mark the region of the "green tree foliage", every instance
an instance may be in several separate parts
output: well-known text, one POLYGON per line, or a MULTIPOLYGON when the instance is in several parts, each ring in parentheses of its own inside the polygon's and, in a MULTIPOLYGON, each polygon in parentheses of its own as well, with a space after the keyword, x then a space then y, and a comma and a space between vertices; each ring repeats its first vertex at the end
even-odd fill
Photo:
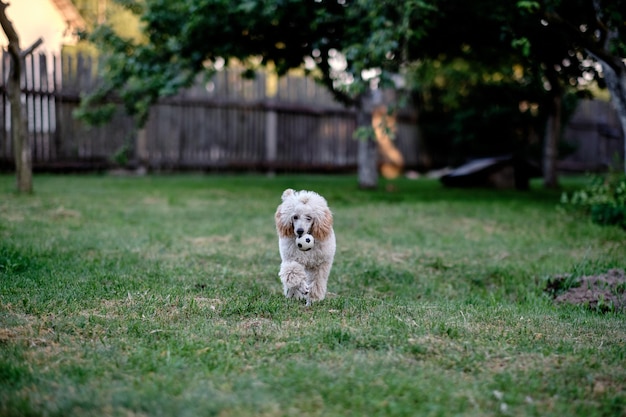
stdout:
POLYGON ((138 39, 141 37, 139 22, 137 16, 133 11, 139 11, 139 4, 123 0, 112 1, 94 0, 71 0, 84 20, 88 28, 92 29, 100 24, 105 23, 114 28, 116 32, 123 36, 138 39))
POLYGON ((553 66, 546 66, 548 77, 552 69, 561 73, 567 71, 575 75, 568 78, 569 84, 578 85, 581 79, 575 77, 577 70, 582 69, 585 82, 593 80, 607 87, 619 116, 624 136, 626 136, 626 65, 623 58, 626 53, 626 2, 606 0, 539 0, 537 1, 519 1, 518 5, 524 17, 530 22, 535 22, 535 26, 520 37, 520 42, 529 44, 530 56, 539 55, 547 62, 554 62, 553 66), (554 53, 550 46, 557 43, 564 45, 566 53, 554 53), (601 74, 594 63, 599 63, 602 69, 601 74), (561 58, 560 62, 555 58, 561 58))
POLYGON ((543 153, 543 162, 546 185, 556 186, 556 164, 561 128, 573 109, 574 96, 587 96, 584 84, 601 78, 594 62, 584 50, 576 49, 571 38, 546 21, 537 2, 496 2, 489 0, 471 2, 445 1, 437 2, 440 12, 440 24, 435 25, 429 34, 429 42, 424 43, 424 56, 431 60, 420 60, 414 79, 424 109, 421 123, 431 146, 453 149, 453 162, 460 162, 463 156, 502 153, 543 153), (540 151, 540 139, 544 138, 544 150, 540 151))
POLYGON ((223 0, 139 1, 123 0, 124 7, 139 13, 145 42, 122 37, 106 24, 96 28, 89 37, 106 55, 106 65, 103 70, 104 82, 100 89, 85 97, 80 115, 93 122, 106 119, 110 112, 94 112, 114 93, 121 97, 129 113, 136 116, 141 125, 146 121, 149 108, 159 97, 169 95, 192 83, 198 74, 210 75, 218 58, 241 61, 250 72, 258 67, 272 63, 279 75, 308 61, 316 64, 314 75, 344 103, 354 104, 367 86, 363 76, 363 69, 381 68, 381 81, 388 82, 388 72, 398 72, 403 63, 410 59, 409 52, 418 50, 415 46, 426 33, 429 17, 436 10, 425 1, 405 0, 401 2, 364 0, 301 1, 297 0, 250 0, 238 2, 223 0), (338 52, 343 52, 343 63, 338 58, 338 52))
POLYGON ((602 225, 616 225, 626 230, 626 176, 622 173, 611 170, 606 176, 596 176, 592 177, 586 186, 570 194, 562 193, 561 202, 565 207, 570 207, 579 208, 589 216, 594 223, 602 225))
POLYGON ((411 72, 416 102, 420 108, 420 124, 433 167, 461 164, 469 156, 477 157, 510 154, 540 157, 537 147, 545 126, 545 95, 537 81, 525 75, 522 66, 503 66, 498 70, 467 60, 457 58, 450 60, 425 60, 414 66, 411 72))
MULTIPOLYGON (((542 152, 541 145, 550 109, 550 98, 544 89, 542 79, 518 64, 501 65, 498 69, 482 63, 459 58, 452 59, 423 60, 412 66, 409 72, 414 96, 413 100, 420 107, 420 126, 430 158, 428 168, 462 164, 469 157, 481 157, 508 154, 540 161, 542 152)), ((562 124, 566 122, 575 109, 579 93, 567 90, 563 97, 562 124)), ((559 150, 561 156, 568 150, 564 145, 559 150)))

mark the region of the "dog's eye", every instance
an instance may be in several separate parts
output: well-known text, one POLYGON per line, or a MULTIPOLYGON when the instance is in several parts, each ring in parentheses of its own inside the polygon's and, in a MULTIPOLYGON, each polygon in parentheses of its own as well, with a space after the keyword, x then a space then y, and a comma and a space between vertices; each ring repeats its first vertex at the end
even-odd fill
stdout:
POLYGON ((298 220, 299 218, 299 216, 298 215, 294 215, 293 218, 294 220, 298 220))
POLYGON ((306 216, 306 220, 309 221, 313 220, 312 219, 310 216, 306 216))

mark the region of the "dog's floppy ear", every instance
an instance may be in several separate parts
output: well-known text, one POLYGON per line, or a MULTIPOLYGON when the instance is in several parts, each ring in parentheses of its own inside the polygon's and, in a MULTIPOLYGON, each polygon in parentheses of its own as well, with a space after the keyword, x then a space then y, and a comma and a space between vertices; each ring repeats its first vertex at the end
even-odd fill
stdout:
POLYGON ((333 217, 331 212, 329 208, 324 208, 323 213, 321 217, 315 219, 312 226, 312 234, 314 238, 319 240, 323 240, 327 239, 330 235, 332 231, 333 223, 333 217))
POLYGON ((293 236, 293 228, 290 216, 284 215, 281 211, 282 205, 277 208, 275 215, 275 220, 277 232, 280 237, 288 237, 293 236))
POLYGON ((281 198, 282 200, 283 201, 294 194, 296 192, 292 189, 285 189, 283 193, 281 198))

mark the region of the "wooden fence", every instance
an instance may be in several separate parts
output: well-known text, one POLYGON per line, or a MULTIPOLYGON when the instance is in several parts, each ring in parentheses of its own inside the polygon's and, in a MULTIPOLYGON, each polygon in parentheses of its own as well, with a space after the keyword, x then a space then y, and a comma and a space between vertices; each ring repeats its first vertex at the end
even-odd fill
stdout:
MULTIPOLYGON (((98 82, 95 59, 85 55, 54 57, 37 54, 26 57, 22 85, 22 99, 27 111, 34 170, 85 170, 104 169, 122 164, 131 167, 141 165, 151 169, 246 170, 302 171, 309 170, 342 171, 354 170, 357 163, 357 144, 353 136, 356 125, 356 114, 335 101, 327 90, 306 77, 288 76, 276 80, 259 71, 253 80, 242 78, 236 70, 230 69, 218 72, 209 82, 199 83, 175 96, 160 100, 152 109, 145 129, 138 132, 132 120, 119 108, 112 121, 102 127, 90 127, 72 117, 82 93, 92 90, 98 82)), ((615 155, 623 160, 623 141, 617 117, 609 102, 583 101, 564 132, 564 139, 576 150, 559 162, 560 169, 578 171, 602 169, 612 162, 615 155)), ((9 68, 9 56, 4 53, 0 67, 0 170, 13 170, 13 156, 10 137, 10 108, 5 89, 9 68)), ((426 155, 420 150, 421 141, 415 118, 408 113, 401 113, 397 126, 396 145, 403 155, 407 167, 415 169, 426 155)))
POLYGON ((564 141, 574 150, 559 161, 559 170, 577 172, 588 171, 601 171, 610 166, 616 167, 616 163, 621 164, 624 160, 624 140, 618 116, 610 102, 598 100, 581 100, 574 114, 564 130, 564 141))
MULTIPOLYGON (((200 83, 174 96, 160 100, 152 109, 145 130, 137 131, 132 120, 119 109, 110 123, 100 127, 90 127, 74 118, 73 113, 78 105, 81 93, 92 90, 97 83, 96 70, 97 62, 88 56, 67 56, 48 58, 44 54, 26 57, 22 97, 27 109, 29 130, 33 153, 33 165, 36 170, 52 170, 104 169, 123 162, 132 167, 141 164, 152 169, 196 169, 203 170, 226 169, 283 170, 291 171, 316 170, 339 171, 356 168, 357 142, 352 138, 356 125, 356 114, 335 101, 325 89, 307 77, 287 76, 274 81, 261 72, 252 80, 241 77, 238 71, 230 69, 221 71, 207 83, 200 83)), ((10 61, 5 53, 0 70, 3 82, 0 88, 3 112, 0 116, 0 168, 11 169, 13 160, 10 137, 10 108, 4 88, 10 61)), ((400 116, 396 143, 410 167, 417 164, 419 136, 414 118, 400 116)))

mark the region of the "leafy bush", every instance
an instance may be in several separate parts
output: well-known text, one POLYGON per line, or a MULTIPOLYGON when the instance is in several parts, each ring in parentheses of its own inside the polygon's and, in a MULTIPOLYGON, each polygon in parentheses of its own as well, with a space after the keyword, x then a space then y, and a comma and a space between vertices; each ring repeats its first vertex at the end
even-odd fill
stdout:
POLYGON ((605 176, 594 176, 588 185, 582 189, 575 191, 570 195, 563 193, 561 200, 563 204, 581 208, 590 215, 593 222, 602 225, 617 225, 626 230, 626 175, 613 171, 605 176))

